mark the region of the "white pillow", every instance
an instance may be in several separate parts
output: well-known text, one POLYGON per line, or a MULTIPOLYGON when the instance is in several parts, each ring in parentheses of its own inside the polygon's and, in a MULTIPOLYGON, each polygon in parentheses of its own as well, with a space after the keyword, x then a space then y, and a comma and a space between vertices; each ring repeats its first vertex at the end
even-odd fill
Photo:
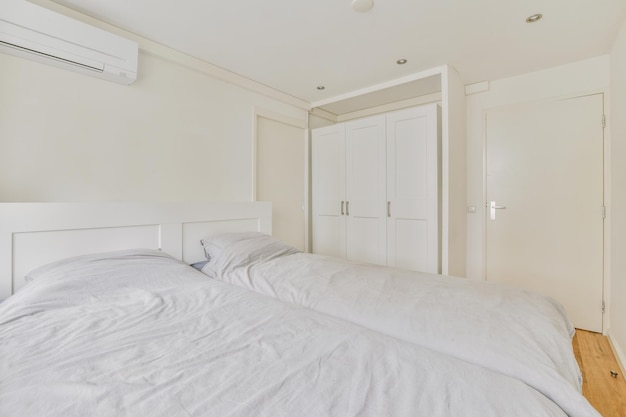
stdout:
POLYGON ((201 240, 208 263, 202 269, 203 272, 212 277, 218 277, 221 272, 228 268, 234 268, 243 266, 247 266, 279 257, 300 252, 299 250, 283 242, 268 235, 258 232, 245 232, 241 233, 225 233, 210 236, 201 240))

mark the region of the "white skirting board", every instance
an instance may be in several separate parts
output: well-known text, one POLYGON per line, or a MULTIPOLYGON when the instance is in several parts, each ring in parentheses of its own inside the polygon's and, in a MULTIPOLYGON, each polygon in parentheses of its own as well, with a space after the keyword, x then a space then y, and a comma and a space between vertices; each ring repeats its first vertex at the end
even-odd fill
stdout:
POLYGON ((621 374, 622 378, 626 379, 626 357, 623 351, 615 339, 612 335, 610 329, 608 330, 607 336, 612 349, 614 353, 618 363, 621 369, 621 374))
POLYGON ((258 231, 271 234, 272 224, 271 202, 218 203, 210 202, 186 203, 112 203, 0 203, 0 299, 6 298, 25 285, 24 276, 35 268, 63 258, 106 251, 142 248, 163 250, 174 257, 187 263, 199 262, 205 258, 199 240, 212 233, 225 232, 258 231))

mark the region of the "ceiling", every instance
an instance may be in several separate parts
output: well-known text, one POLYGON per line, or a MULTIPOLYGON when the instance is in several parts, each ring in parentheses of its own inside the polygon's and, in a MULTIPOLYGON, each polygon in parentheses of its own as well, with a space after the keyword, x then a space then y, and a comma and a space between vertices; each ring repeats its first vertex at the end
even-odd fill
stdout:
POLYGON ((176 0, 54 0, 61 4, 173 48, 311 103, 321 101, 445 64, 453 66, 467 84, 506 77, 575 61, 607 53, 620 25, 626 17, 626 0, 374 0, 374 7, 368 12, 354 12, 350 0, 176 0), (542 12, 544 19, 532 24, 524 23, 527 16, 542 12), (401 57, 409 61, 402 66, 395 63, 401 57))

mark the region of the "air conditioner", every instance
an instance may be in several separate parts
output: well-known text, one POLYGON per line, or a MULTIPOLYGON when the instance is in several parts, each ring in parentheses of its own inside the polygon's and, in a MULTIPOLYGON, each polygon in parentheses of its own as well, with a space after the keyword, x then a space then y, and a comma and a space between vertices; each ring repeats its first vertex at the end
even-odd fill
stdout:
POLYGON ((138 48, 137 43, 68 17, 24 0, 0 0, 0 51, 55 66, 86 74, 127 85, 137 80, 138 48))

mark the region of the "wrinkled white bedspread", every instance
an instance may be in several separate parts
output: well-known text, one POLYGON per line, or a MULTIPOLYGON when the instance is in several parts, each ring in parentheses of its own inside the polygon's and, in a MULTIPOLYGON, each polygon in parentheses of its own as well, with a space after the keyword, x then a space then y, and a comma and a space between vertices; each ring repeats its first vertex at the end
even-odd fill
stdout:
POLYGON ((263 236, 230 234, 214 238, 221 250, 202 270, 215 278, 349 321, 517 379, 533 387, 557 403, 571 416, 593 415, 595 411, 581 394, 580 372, 572 350, 571 340, 574 330, 560 305, 547 297, 510 287, 488 283, 351 262, 336 258, 295 252, 263 236))
MULTIPOLYGON (((0 305, 0 416, 6 417, 195 416, 225 417, 230 416, 304 417, 325 416, 384 416, 517 417, 566 416, 562 409, 532 387, 516 379, 420 346, 377 333, 364 327, 215 280, 160 253, 152 250, 83 257, 44 268, 31 275, 35 280, 0 305)), ((575 416, 594 416, 583 410, 575 416)))

